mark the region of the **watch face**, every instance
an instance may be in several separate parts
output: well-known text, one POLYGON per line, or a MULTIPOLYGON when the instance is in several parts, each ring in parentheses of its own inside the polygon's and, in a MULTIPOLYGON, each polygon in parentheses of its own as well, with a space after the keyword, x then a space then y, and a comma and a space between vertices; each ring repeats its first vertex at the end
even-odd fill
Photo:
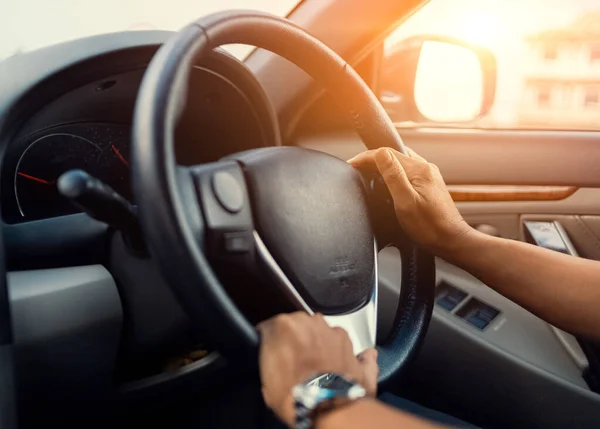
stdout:
POLYGON ((350 381, 341 376, 334 374, 323 374, 305 383, 295 386, 293 390, 294 399, 303 403, 310 407, 313 404, 317 404, 323 401, 339 398, 355 399, 365 396, 366 392, 364 388, 358 384, 350 381))
POLYGON ((317 413, 335 406, 340 406, 345 403, 366 396, 366 390, 360 384, 351 382, 343 377, 335 374, 324 374, 314 378, 307 382, 296 385, 292 391, 294 402, 296 417, 296 428, 313 428, 313 419, 317 413))
POLYGON ((321 388, 326 389, 343 391, 348 390, 355 384, 338 375, 334 374, 325 374, 318 377, 312 381, 307 384, 310 385, 316 385, 321 388))

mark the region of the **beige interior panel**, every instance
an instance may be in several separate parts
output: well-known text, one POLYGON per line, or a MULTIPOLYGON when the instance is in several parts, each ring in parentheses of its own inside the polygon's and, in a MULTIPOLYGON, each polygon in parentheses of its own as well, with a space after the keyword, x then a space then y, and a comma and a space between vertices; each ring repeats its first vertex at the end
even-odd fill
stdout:
POLYGON ((596 236, 596 237, 600 237, 600 216, 580 216, 581 221, 589 228, 590 232, 596 236))
POLYGON ((496 235, 506 238, 524 240, 523 220, 559 221, 570 237, 580 256, 600 261, 600 189, 582 189, 566 200, 546 202, 462 203, 457 204, 466 221, 474 227, 483 227, 483 233, 488 226, 498 231, 496 235))
MULTIPOLYGON (((538 215, 524 215, 520 217, 522 222, 527 220, 536 221, 558 221, 562 225, 576 249, 579 255, 589 259, 600 260, 600 216, 557 215, 545 214, 538 215)), ((521 231, 521 239, 524 239, 524 229, 522 226, 521 231)))
MULTIPOLYGON (((464 202, 456 203, 463 214, 525 214, 546 213, 565 214, 600 215, 600 188, 592 187, 582 187, 566 198, 555 201, 514 201, 506 202, 502 201, 464 202)), ((311 149, 329 153, 342 159, 349 159, 366 149, 356 134, 350 133, 337 133, 316 136, 299 138, 296 143, 300 146, 311 149)), ((477 165, 477 159, 472 157, 471 152, 465 152, 452 141, 444 141, 452 132, 438 136, 438 142, 430 143, 442 152, 437 153, 433 150, 422 154, 439 165, 453 163, 465 171, 472 169, 477 165), (469 153, 468 158, 463 158, 463 153, 469 153)), ((586 172, 590 177, 583 182, 588 183, 596 183, 600 187, 600 141, 591 133, 578 133, 586 136, 587 148, 596 147, 588 151, 583 158, 587 157, 595 162, 594 168, 585 169, 583 165, 572 167, 581 173, 586 172)), ((520 181, 525 179, 531 169, 539 169, 542 164, 544 171, 552 166, 543 166, 541 158, 528 158, 528 165, 519 167, 523 170, 517 170, 513 165, 509 168, 484 164, 487 170, 501 169, 503 175, 508 176, 512 175, 511 183, 521 185, 520 181)), ((556 177, 551 184, 566 185, 571 184, 566 176, 564 181, 559 179, 569 167, 566 163, 553 169, 552 174, 556 177)), ((486 183, 475 180, 468 184, 479 185, 486 183)), ((447 178, 446 170, 442 169, 445 178, 448 183, 453 183, 447 178)), ((525 148, 528 144, 524 136, 523 144, 519 147, 525 148)), ((507 146, 505 142, 497 144, 501 148, 507 146)), ((569 142, 570 151, 575 150, 569 142)), ((539 148, 542 153, 547 149, 539 148)), ((544 134, 529 132, 534 135, 544 134)), ((487 147, 486 143, 482 141, 482 145, 487 147)), ((412 134, 419 134, 413 130, 412 134)), ((570 152, 566 148, 563 152, 570 152)), ((465 131, 458 133, 464 135, 465 131)), ((418 150, 418 146, 412 145, 418 150)), ((458 181, 466 183, 462 179, 458 181)), ((471 133, 477 135, 482 133, 471 133)))
POLYGON ((559 215, 555 214, 527 214, 523 215, 511 214, 464 214, 465 220, 473 227, 487 233, 494 232, 491 235, 499 236, 504 238, 524 240, 524 233, 523 222, 527 220, 536 221, 559 221, 566 231, 580 256, 590 259, 600 260, 600 216, 559 215))
MULTIPOLYGON (((400 129, 399 132, 406 144, 439 167, 447 183, 455 185, 547 185, 587 187, 600 187, 600 132, 525 131, 501 131, 434 129, 400 129)), ((366 149, 356 133, 346 132, 297 138, 296 144, 306 147, 331 153, 343 159, 347 159, 366 149)))
POLYGON ((470 225, 479 230, 488 234, 505 238, 514 239, 519 239, 521 235, 519 216, 518 214, 468 214, 463 217, 470 225), (491 230, 496 232, 490 234, 491 230))
POLYGON ((456 203, 463 215, 476 214, 538 214, 542 213, 553 214, 570 214, 593 215, 600 215, 600 188, 582 188, 577 190, 574 194, 562 200, 554 201, 529 201, 507 202, 466 202, 456 203))

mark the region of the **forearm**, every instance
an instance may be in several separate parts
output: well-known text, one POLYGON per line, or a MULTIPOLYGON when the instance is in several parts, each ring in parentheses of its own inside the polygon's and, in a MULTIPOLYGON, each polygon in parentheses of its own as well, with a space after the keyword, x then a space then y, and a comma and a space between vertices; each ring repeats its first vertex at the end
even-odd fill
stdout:
POLYGON ((600 262, 573 257, 517 241, 491 237, 473 230, 465 235, 457 247, 443 256, 447 260, 469 272, 487 285, 550 323, 567 331, 600 339, 600 262))
POLYGON ((315 427, 318 429, 362 429, 367 428, 396 429, 400 428, 405 429, 439 429, 443 427, 428 422, 409 414, 394 409, 380 402, 373 399, 365 399, 329 412, 317 420, 315 427))

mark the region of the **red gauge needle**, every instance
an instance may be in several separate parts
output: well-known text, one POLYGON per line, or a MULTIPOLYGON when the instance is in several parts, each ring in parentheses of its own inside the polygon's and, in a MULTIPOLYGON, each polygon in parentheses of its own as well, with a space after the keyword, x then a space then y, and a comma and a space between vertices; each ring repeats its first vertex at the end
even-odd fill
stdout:
POLYGON ((54 183, 34 176, 29 175, 25 173, 19 172, 16 173, 20 176, 36 182, 48 185, 50 185, 54 183))
POLYGON ((116 145, 111 145, 111 148, 113 151, 122 162, 128 167, 129 167, 129 163, 128 162, 123 156, 120 152, 115 146, 116 145))

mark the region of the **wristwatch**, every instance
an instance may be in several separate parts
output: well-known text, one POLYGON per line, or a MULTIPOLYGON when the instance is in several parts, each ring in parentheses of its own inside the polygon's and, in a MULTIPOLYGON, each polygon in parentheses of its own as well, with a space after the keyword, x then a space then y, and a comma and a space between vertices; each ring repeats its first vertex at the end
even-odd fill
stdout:
POLYGON ((296 385, 292 391, 294 401, 295 415, 295 429, 312 429, 318 415, 326 411, 343 406, 358 399, 366 396, 366 390, 359 384, 348 380, 342 376, 335 374, 324 374, 314 378, 307 382, 296 385))

